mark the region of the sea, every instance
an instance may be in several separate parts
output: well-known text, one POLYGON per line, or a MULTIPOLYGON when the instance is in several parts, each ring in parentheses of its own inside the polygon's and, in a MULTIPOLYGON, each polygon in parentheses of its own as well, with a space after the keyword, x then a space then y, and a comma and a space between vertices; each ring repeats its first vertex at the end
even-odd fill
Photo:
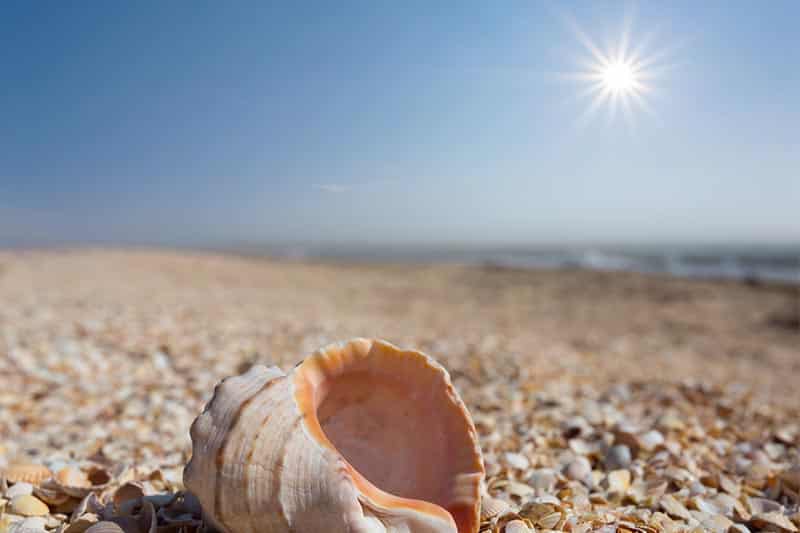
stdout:
POLYGON ((531 269, 572 269, 610 271, 626 271, 669 275, 688 278, 729 279, 751 282, 768 281, 800 284, 800 246, 699 246, 695 245, 677 246, 468 246, 442 245, 332 245, 328 244, 312 245, 272 245, 265 251, 268 255, 292 259, 312 259, 381 262, 423 262, 472 264, 531 269))

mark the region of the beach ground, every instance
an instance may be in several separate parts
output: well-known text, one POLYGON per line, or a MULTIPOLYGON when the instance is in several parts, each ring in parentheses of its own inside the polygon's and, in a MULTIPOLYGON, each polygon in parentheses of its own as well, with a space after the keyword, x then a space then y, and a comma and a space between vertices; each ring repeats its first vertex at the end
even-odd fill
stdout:
MULTIPOLYGON (((690 280, 643 274, 581 271, 527 271, 488 266, 298 262, 194 252, 100 250, 0 251, 0 468, 33 462, 55 470, 84 463, 135 466, 134 477, 161 471, 162 481, 149 480, 158 490, 180 490, 180 470, 190 453, 189 426, 220 379, 260 362, 288 368, 320 346, 354 337, 376 337, 430 354, 448 368, 477 425, 485 454, 488 492, 518 513, 486 519, 487 529, 518 516, 540 529, 586 530, 630 524, 666 530, 769 528, 788 531, 800 522, 797 499, 800 488, 800 289, 796 285, 690 280)), ((53 529, 70 518, 51 503, 45 527, 53 529)), ((7 503, 0 531, 22 520, 7 503)))

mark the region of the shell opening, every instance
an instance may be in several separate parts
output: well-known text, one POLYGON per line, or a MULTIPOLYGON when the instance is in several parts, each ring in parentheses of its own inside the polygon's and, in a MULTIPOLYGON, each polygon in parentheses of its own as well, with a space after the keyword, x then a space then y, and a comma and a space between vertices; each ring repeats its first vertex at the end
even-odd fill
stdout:
POLYGON ((356 343, 320 353, 303 364, 297 384, 298 405, 307 404, 304 410, 307 426, 320 442, 334 449, 355 469, 354 481, 367 496, 398 498, 383 501, 389 506, 412 507, 432 514, 444 511, 455 521, 459 531, 472 531, 475 512, 473 508, 483 468, 478 455, 476 460, 474 430, 443 369, 418 352, 403 352, 386 343, 356 343))

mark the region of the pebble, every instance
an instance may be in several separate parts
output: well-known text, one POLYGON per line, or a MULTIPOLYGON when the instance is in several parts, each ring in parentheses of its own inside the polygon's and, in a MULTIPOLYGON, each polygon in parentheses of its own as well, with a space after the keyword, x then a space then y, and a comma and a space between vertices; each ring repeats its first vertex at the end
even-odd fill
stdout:
POLYGON ((626 445, 622 444, 611 446, 606 454, 604 461, 605 468, 608 470, 626 469, 631 465, 632 459, 630 448, 626 445))
POLYGON ((608 473, 607 480, 609 492, 626 493, 629 487, 631 482, 631 475, 628 470, 620 469, 608 473))
POLYGON ((643 449, 649 451, 653 451, 659 446, 663 444, 665 440, 663 435, 660 431, 656 430, 651 430, 639 436, 638 439, 639 446, 643 449))
POLYGON ((579 456, 569 463, 567 465, 564 472, 566 477, 572 480, 584 482, 591 474, 591 464, 587 458, 582 456, 579 456))
POLYGON ((780 474, 780 478, 781 482, 785 484, 789 487, 796 491, 800 491, 800 463, 784 471, 780 474))
POLYGON ((504 456, 506 463, 510 466, 517 469, 522 470, 527 470, 530 466, 529 460, 523 455, 518 453, 508 452, 504 456))
POLYGON ((539 469, 534 471, 528 479, 527 483, 534 488, 546 492, 551 492, 554 490, 557 480, 556 473, 551 469, 539 469))

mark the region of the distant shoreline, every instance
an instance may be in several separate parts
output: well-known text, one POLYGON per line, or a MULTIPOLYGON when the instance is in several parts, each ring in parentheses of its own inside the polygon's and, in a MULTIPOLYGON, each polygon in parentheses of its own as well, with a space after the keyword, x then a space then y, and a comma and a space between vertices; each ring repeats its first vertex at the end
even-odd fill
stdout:
POLYGON ((424 265, 453 264, 482 267, 542 271, 588 271, 653 274, 685 279, 716 280, 732 280, 750 284, 771 283, 800 285, 800 248, 786 247, 736 247, 728 246, 706 247, 672 246, 663 248, 638 246, 598 247, 535 247, 479 248, 420 246, 360 246, 298 245, 193 247, 146 245, 94 245, 88 244, 45 247, 0 247, 0 253, 96 251, 116 250, 125 251, 175 251, 181 253, 215 254, 264 258, 279 261, 320 262, 378 264, 419 264, 424 265))

